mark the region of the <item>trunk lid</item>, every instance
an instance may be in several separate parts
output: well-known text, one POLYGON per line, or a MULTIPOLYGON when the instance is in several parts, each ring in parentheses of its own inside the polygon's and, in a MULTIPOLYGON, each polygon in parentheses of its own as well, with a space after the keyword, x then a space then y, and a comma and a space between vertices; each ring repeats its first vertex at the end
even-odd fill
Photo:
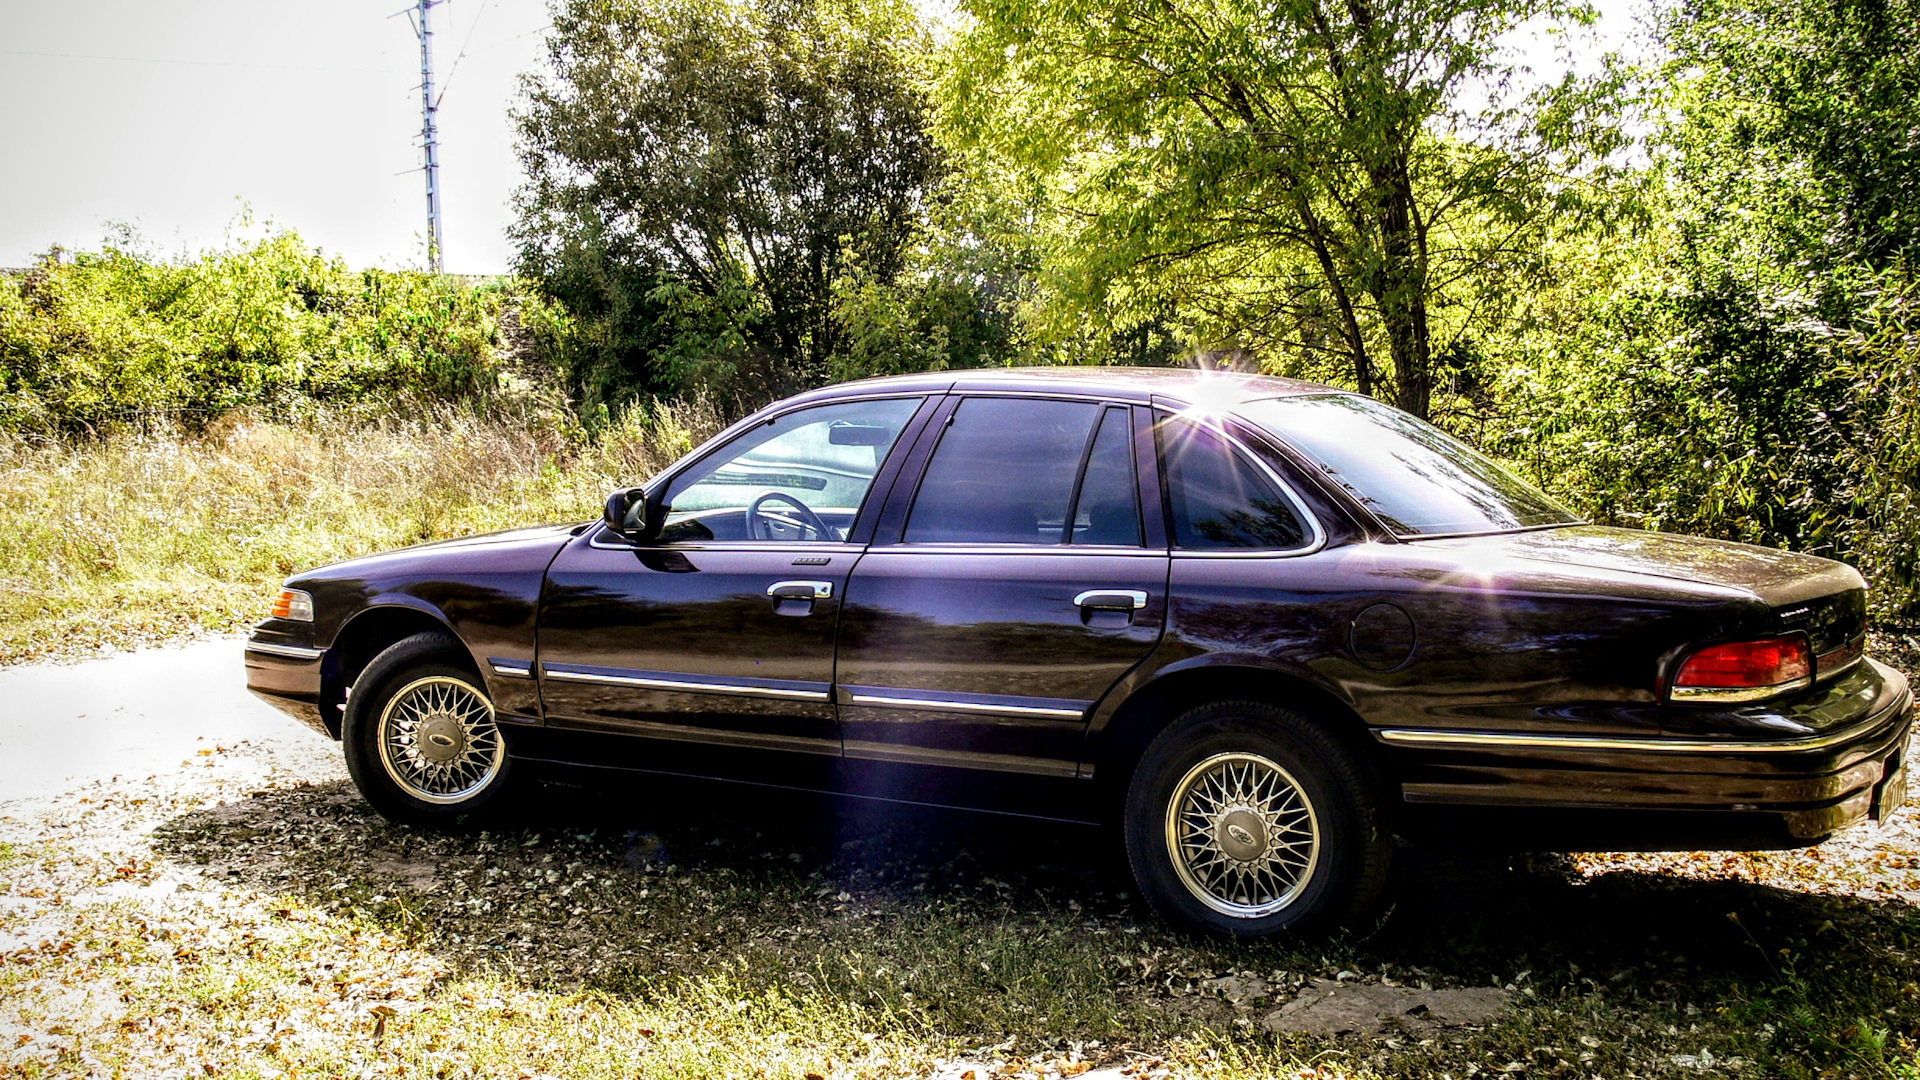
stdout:
POLYGON ((1806 631, 1815 654, 1829 659, 1819 667, 1828 670, 1847 659, 1840 652, 1857 646, 1866 626, 1865 584, 1858 572, 1843 563, 1810 555, 1702 537, 1589 525, 1486 536, 1415 542, 1472 548, 1478 558, 1499 557, 1698 583, 1746 591, 1775 612, 1782 631, 1806 631))

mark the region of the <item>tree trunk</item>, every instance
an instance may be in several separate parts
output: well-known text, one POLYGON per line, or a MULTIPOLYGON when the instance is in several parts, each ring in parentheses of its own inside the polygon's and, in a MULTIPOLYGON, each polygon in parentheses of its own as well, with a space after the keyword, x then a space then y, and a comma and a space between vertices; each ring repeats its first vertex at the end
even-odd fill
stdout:
POLYGON ((1385 327, 1395 374, 1395 405, 1422 420, 1429 418, 1433 380, 1431 342, 1428 323, 1426 266, 1421 258, 1414 233, 1411 183, 1404 154, 1396 157, 1373 177, 1379 202, 1378 224, 1383 258, 1377 300, 1385 327))

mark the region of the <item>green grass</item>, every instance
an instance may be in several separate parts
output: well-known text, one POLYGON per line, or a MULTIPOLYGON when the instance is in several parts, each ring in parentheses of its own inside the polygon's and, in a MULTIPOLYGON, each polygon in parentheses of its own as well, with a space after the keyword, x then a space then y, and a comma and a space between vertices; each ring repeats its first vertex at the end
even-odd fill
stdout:
POLYGON ((233 631, 263 617, 274 588, 293 571, 390 548, 521 525, 591 518, 611 488, 643 479, 710 431, 717 420, 701 409, 632 411, 625 422, 590 442, 568 423, 450 411, 417 420, 374 423, 325 414, 307 423, 268 422, 237 414, 195 435, 173 429, 123 430, 98 438, 52 441, 0 434, 0 664, 175 640, 210 631, 233 631))

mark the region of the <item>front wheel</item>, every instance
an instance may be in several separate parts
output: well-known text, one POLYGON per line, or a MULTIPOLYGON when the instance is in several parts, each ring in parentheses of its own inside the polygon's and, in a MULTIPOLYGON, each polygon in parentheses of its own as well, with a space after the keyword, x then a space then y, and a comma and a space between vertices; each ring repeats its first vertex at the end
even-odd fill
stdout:
POLYGON ((383 817, 399 822, 422 823, 445 820, 476 811, 499 796, 511 765, 489 696, 465 662, 464 650, 448 635, 428 633, 406 638, 378 654, 357 680, 350 696, 342 732, 348 771, 363 795, 383 817))
POLYGON ((1263 702, 1225 702, 1201 706, 1179 717, 1147 747, 1128 791, 1124 827, 1129 859, 1145 899, 1167 921, 1204 933, 1243 938, 1324 928, 1354 920, 1371 908, 1385 880, 1391 847, 1371 778, 1363 763, 1309 716, 1263 702))

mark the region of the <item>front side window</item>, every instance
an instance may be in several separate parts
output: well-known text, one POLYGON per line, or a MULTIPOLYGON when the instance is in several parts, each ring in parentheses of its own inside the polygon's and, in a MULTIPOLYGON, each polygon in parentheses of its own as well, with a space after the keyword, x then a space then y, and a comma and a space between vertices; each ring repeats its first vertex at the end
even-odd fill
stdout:
POLYGON ((1312 534, 1292 502, 1259 466, 1211 426, 1173 416, 1157 425, 1165 472, 1176 547, 1189 550, 1223 550, 1242 549, 1291 550, 1307 546, 1312 534))
POLYGON ((795 411, 743 434, 672 480, 665 501, 669 510, 660 539, 670 542, 715 540, 840 541, 846 538, 880 467, 923 399, 911 398, 836 403, 795 411))

